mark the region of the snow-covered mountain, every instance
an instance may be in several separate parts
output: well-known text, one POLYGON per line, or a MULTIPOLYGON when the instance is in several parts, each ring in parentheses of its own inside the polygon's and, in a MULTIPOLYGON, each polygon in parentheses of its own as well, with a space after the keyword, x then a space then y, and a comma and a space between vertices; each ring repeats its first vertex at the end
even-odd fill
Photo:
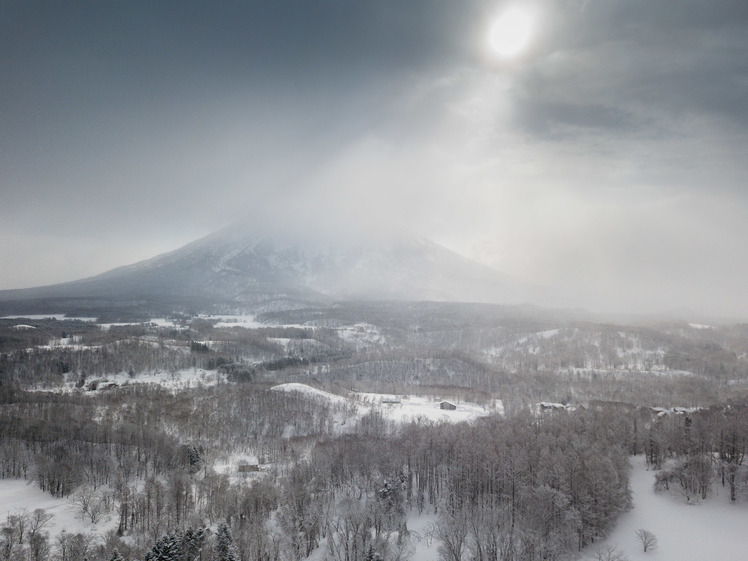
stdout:
POLYGON ((89 279, 34 289, 0 292, 0 301, 46 298, 78 298, 135 299, 231 303, 253 307, 273 302, 280 303, 324 302, 355 299, 378 300, 421 300, 515 303, 525 301, 529 296, 530 288, 426 239, 402 232, 374 233, 344 229, 327 228, 323 231, 291 231, 279 226, 272 228, 250 228, 240 225, 233 225, 174 251, 131 265, 118 268, 89 279))

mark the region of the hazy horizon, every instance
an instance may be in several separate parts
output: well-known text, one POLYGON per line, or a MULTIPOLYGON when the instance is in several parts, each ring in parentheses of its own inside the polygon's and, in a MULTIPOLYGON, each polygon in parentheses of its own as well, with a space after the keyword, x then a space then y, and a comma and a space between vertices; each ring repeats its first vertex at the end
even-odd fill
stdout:
POLYGON ((412 1, 230 2, 217 5, 192 2, 0 2, 0 132, 0 290, 46 285, 83 278, 176 249, 244 216, 272 216, 292 229, 296 217, 362 217, 373 223, 398 224, 514 278, 558 288, 559 304, 601 311, 648 313, 682 308, 724 317, 748 317, 748 159, 748 5, 738 0, 656 2, 641 0, 412 1), (498 17, 513 6, 527 20, 527 34, 502 45, 495 35, 498 17))

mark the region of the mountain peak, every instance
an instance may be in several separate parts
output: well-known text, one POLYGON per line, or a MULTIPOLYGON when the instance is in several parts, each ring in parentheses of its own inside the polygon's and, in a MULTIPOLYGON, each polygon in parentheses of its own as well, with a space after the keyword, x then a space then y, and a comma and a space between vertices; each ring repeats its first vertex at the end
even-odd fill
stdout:
POLYGON ((156 301, 161 299, 228 304, 250 308, 268 306, 300 305, 350 299, 381 300, 422 300, 515 303, 525 301, 529 295, 527 287, 433 242, 400 228, 383 227, 359 221, 296 221, 286 224, 279 220, 270 225, 254 221, 240 221, 176 250, 139 263, 118 268, 93 278, 49 287, 0 293, 0 300, 39 297, 146 299, 156 301))

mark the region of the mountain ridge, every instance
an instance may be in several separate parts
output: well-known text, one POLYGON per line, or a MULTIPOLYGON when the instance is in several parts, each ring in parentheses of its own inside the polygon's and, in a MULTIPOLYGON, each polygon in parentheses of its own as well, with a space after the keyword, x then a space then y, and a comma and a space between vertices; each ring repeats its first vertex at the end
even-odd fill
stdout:
POLYGON ((172 251, 80 280, 40 287, 0 291, 0 304, 39 299, 109 299, 120 301, 141 299, 160 302, 232 304, 249 308, 266 305, 269 301, 322 304, 338 300, 393 300, 477 302, 511 304, 529 301, 537 288, 517 281, 427 239, 401 230, 380 231, 369 234, 362 230, 330 226, 320 232, 306 229, 248 227, 236 223, 172 251))

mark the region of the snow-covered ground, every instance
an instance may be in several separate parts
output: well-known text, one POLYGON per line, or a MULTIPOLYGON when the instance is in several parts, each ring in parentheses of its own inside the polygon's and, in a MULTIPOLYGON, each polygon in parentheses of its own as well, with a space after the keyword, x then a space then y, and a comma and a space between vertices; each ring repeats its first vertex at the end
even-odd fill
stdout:
POLYGON ((83 391, 88 391, 88 385, 93 382, 97 383, 98 387, 96 391, 100 391, 110 384, 115 384, 119 386, 138 384, 156 384, 173 391, 199 387, 212 386, 226 381, 226 375, 220 371, 190 368, 172 372, 162 370, 140 373, 133 377, 125 372, 110 374, 103 377, 88 377, 83 388, 76 388, 76 378, 69 378, 64 387, 48 387, 44 386, 31 389, 28 391, 46 391, 64 393, 83 391))
POLYGON ((132 378, 125 372, 107 376, 108 383, 116 383, 119 385, 145 383, 150 383, 157 384, 165 388, 173 390, 215 385, 220 381, 225 381, 226 375, 217 371, 189 368, 173 372, 158 371, 151 373, 141 373, 132 378))
POLYGON ((45 315, 29 314, 24 315, 11 315, 1 316, 0 320, 23 319, 37 320, 48 319, 60 319, 64 318, 64 314, 49 314, 45 315))
POLYGON ((495 413, 503 414, 504 410, 501 400, 495 400, 493 407, 486 407, 470 402, 436 399, 431 397, 415 395, 395 395, 368 393, 355 393, 356 398, 366 404, 379 406, 385 418, 398 423, 407 423, 416 419, 422 419, 435 422, 441 421, 454 422, 471 421, 477 418, 495 413), (448 401, 456 406, 455 410, 441 409, 440 404, 443 401, 448 401))
POLYGON ((271 464, 261 464, 257 455, 249 452, 237 452, 229 455, 220 457, 213 463, 212 468, 216 473, 227 476, 232 484, 238 484, 258 479, 267 476, 274 466, 271 464), (252 470, 244 471, 240 471, 240 466, 257 466, 257 471, 252 470))
MULTIPOLYGON (((334 405, 342 406, 342 410, 345 406, 354 407, 353 412, 358 418, 369 412, 370 408, 366 406, 359 404, 349 398, 328 392, 300 383, 285 383, 270 388, 274 391, 293 392, 298 392, 334 405)), ((347 433, 355 428, 354 424, 346 423, 350 418, 349 414, 339 410, 333 417, 333 432, 337 434, 347 433)))
POLYGON ((271 389, 278 391, 297 391, 339 404, 347 404, 357 407, 359 415, 367 414, 374 407, 378 407, 385 418, 396 423, 407 423, 413 420, 420 419, 433 422, 445 421, 453 423, 472 420, 495 413, 503 414, 504 410, 501 400, 495 400, 491 407, 486 407, 470 402, 464 402, 452 401, 456 406, 455 410, 440 409, 440 401, 430 397, 414 395, 398 395, 367 393, 354 393, 351 398, 341 396, 320 390, 301 383, 288 383, 276 386, 271 389))
MULTIPOLYGON (((748 559, 748 503, 730 504, 728 491, 717 485, 715 489, 718 495, 695 505, 688 504, 678 496, 654 494, 653 487, 655 472, 646 470, 643 457, 637 457, 632 460, 631 486, 633 494, 634 508, 621 517, 616 527, 604 544, 617 546, 620 551, 624 552, 630 561, 706 561, 710 560, 737 561, 748 559), (658 540, 658 548, 644 553, 635 535, 637 529, 645 529, 655 534, 658 540)), ((596 559, 591 547, 582 557, 583 561, 591 561, 596 559)))
POLYGON ((436 514, 423 512, 420 516, 415 510, 409 514, 407 521, 407 525, 410 535, 413 551, 410 561, 435 561, 440 558, 438 549, 440 544, 439 540, 435 535, 436 514))
POLYGON ((275 391, 298 392, 315 397, 326 400, 333 403, 343 404, 350 403, 348 399, 342 396, 321 390, 302 383, 285 383, 270 388, 275 391))
POLYGON ((187 327, 181 325, 172 319, 166 318, 150 318, 148 321, 103 323, 96 322, 100 329, 107 331, 112 327, 119 327, 143 325, 164 328, 183 330, 187 329, 187 327))
MULTIPOLYGON (((697 505, 689 505, 676 496, 654 494, 652 487, 655 472, 647 470, 642 456, 632 459, 631 485, 633 494, 634 508, 622 516, 608 540, 597 544, 615 546, 630 561, 741 561, 748 558, 748 504, 730 504, 728 495, 719 488, 720 494, 697 505), (635 531, 642 528, 653 532, 658 539, 658 547, 645 553, 635 535, 635 531)), ((432 513, 419 514, 413 510, 408 516, 407 526, 411 534, 412 554, 409 561, 433 561, 439 558, 439 540, 433 535, 436 516, 432 513)), ((582 552, 581 561, 597 561, 594 545, 582 552)), ((307 561, 323 559, 324 550, 316 550, 307 561)))
POLYGON ((385 343, 385 339, 377 326, 366 323, 358 323, 353 325, 348 325, 337 328, 337 332, 339 337, 344 340, 356 344, 357 348, 361 349, 377 345, 381 345, 385 343))
POLYGON ((122 327, 131 326, 142 325, 142 322, 116 322, 112 323, 97 323, 98 327, 103 331, 109 331, 113 327, 122 327))
POLYGON ((59 338, 51 339, 47 345, 40 345, 26 350, 31 351, 35 349, 45 350, 62 349, 78 351, 88 349, 100 348, 100 345, 86 345, 81 343, 82 337, 77 335, 64 338, 59 338))
POLYGON ((201 319, 213 320, 218 322, 213 327, 220 328, 240 327, 250 329, 256 329, 268 326, 256 321, 253 315, 199 315, 201 319))
POLYGON ((44 531, 48 532, 52 539, 64 530, 70 533, 91 533, 101 535, 112 529, 116 529, 117 522, 115 513, 110 513, 94 525, 78 516, 79 509, 75 506, 71 500, 56 498, 51 495, 40 490, 36 484, 16 479, 0 479, 0 521, 4 522, 5 518, 9 515, 19 514, 24 512, 31 513, 36 509, 44 509, 47 514, 54 515, 48 525, 44 527, 44 531))
MULTIPOLYGON (((357 323, 357 324, 335 327, 340 338, 347 342, 355 344, 357 348, 361 349, 385 343, 385 339, 377 326, 366 323, 357 323)), ((202 314, 198 318, 216 322, 214 328, 232 328, 257 329, 269 327, 306 329, 307 330, 314 330, 316 326, 301 324, 265 324, 257 321, 253 315, 208 315, 202 314)), ((281 344, 284 348, 288 348, 289 339, 274 338, 269 340, 281 344)), ((315 340, 305 340, 305 344, 313 344, 315 340)))

